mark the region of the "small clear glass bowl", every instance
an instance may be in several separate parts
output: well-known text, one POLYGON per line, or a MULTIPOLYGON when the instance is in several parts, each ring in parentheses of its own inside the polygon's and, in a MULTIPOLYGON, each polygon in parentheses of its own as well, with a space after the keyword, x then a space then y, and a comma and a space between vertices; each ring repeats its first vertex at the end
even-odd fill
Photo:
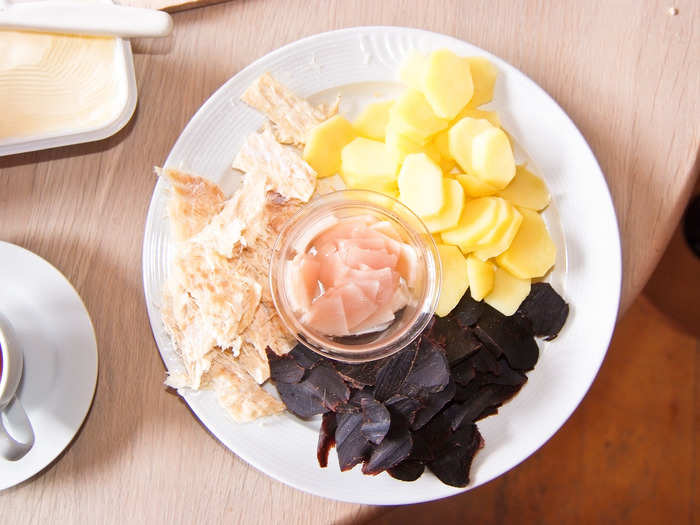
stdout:
POLYGON ((366 362, 390 356, 411 343, 424 329, 433 315, 439 300, 441 277, 441 264, 439 254, 434 240, 421 220, 407 207, 395 199, 380 193, 364 190, 341 190, 324 195, 306 205, 289 220, 280 233, 273 248, 270 264, 269 276, 273 300, 278 313, 286 327, 304 345, 323 356, 343 362, 366 362), (299 245, 299 239, 310 231, 312 227, 332 215, 340 219, 367 214, 375 215, 378 220, 391 222, 403 241, 410 245, 417 255, 417 276, 413 289, 413 300, 402 310, 396 313, 396 319, 384 330, 361 335, 340 337, 324 335, 303 324, 291 305, 285 283, 289 282, 285 274, 291 266, 287 262, 292 260, 297 253, 294 247, 299 245))

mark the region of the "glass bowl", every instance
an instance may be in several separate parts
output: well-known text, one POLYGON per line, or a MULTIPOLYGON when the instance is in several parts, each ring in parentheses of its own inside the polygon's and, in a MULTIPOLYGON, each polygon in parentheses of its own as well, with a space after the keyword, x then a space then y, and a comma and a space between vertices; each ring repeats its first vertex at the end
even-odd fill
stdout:
POLYGON ((421 220, 408 208, 397 200, 380 193, 364 190, 341 190, 324 195, 306 205, 290 219, 279 234, 272 251, 269 275, 273 300, 278 313, 288 330, 304 345, 323 356, 343 362, 366 362, 390 356, 411 343, 424 329, 433 315, 439 300, 441 277, 441 265, 438 251, 434 240, 421 220), (297 255, 296 247, 312 241, 321 231, 318 226, 329 222, 334 216, 340 220, 366 214, 374 215, 379 221, 389 221, 405 243, 413 248, 417 256, 417 275, 412 291, 412 301, 396 314, 396 318, 383 330, 360 335, 342 336, 329 336, 318 332, 302 323, 299 315, 292 307, 286 284, 292 276, 287 276, 287 272, 292 271, 289 262, 297 255))

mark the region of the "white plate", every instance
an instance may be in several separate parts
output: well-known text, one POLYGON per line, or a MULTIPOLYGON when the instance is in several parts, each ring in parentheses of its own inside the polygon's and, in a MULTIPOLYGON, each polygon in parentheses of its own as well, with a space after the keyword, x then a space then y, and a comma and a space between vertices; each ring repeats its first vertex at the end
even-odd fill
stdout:
POLYGON ((35 435, 35 443, 31 450, 20 460, 11 463, 0 457, 0 490, 13 486, 29 478, 46 467, 66 448, 78 431, 91 405, 96 385, 98 364, 96 339, 90 318, 78 294, 62 274, 42 258, 23 248, 6 242, 0 242, 0 309, 11 322, 24 353, 24 372, 17 394, 30 419, 35 435))
MULTIPOLYGON (((478 423, 486 444, 476 457, 471 472, 471 489, 513 468, 544 444, 566 421, 586 393, 604 358, 616 319, 621 281, 620 245, 615 215, 605 179, 587 143, 565 113, 544 91, 514 67, 475 46, 447 36, 414 29, 390 27, 364 27, 319 34, 282 47, 246 67, 214 93, 187 125, 164 164, 201 174, 232 189, 238 182, 229 165, 245 137, 263 123, 264 117, 238 100, 241 93, 257 77, 267 71, 299 94, 315 101, 328 100, 339 91, 345 97, 340 111, 350 115, 375 96, 389 96, 397 91, 396 77, 400 63, 411 49, 426 51, 446 47, 463 56, 483 55, 496 64, 500 72, 493 104, 505 127, 528 154, 551 190, 554 204, 545 216, 559 249, 557 266, 552 275, 553 284, 571 305, 569 320, 556 341, 541 346, 541 358, 522 391, 497 414, 478 423)), ((294 487, 329 498, 368 504, 407 504, 448 496, 464 490, 446 486, 428 472, 413 484, 397 481, 384 474, 374 477, 363 476, 358 468, 341 474, 333 454, 326 469, 318 468, 315 455, 318 421, 303 422, 288 414, 240 426, 229 420, 210 392, 183 393, 192 410, 217 438, 247 462, 271 476, 294 487)), ((153 333, 167 369, 180 366, 160 320, 158 307, 162 284, 167 274, 170 238, 166 215, 167 187, 159 180, 151 202, 145 232, 143 262, 145 292, 153 333)))

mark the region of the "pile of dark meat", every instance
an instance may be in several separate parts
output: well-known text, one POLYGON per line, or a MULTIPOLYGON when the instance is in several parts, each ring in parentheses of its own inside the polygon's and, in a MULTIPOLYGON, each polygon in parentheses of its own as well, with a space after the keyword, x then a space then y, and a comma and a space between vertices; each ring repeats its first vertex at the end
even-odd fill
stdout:
POLYGON ((421 476, 426 466, 442 481, 450 486, 463 487, 469 483, 469 472, 473 458, 484 443, 475 422, 497 412, 499 407, 516 394, 527 380, 525 373, 535 366, 540 352, 534 337, 555 338, 568 316, 568 306, 549 284, 537 283, 514 316, 504 316, 483 302, 476 302, 467 294, 450 314, 443 318, 434 317, 422 335, 406 348, 385 359, 359 364, 348 364, 326 359, 299 344, 286 356, 278 356, 268 351, 272 380, 289 411, 302 419, 323 414, 316 456, 321 466, 326 467, 330 448, 336 446, 340 469, 345 471, 361 463, 363 473, 373 475, 386 471, 395 478, 411 482, 421 476))

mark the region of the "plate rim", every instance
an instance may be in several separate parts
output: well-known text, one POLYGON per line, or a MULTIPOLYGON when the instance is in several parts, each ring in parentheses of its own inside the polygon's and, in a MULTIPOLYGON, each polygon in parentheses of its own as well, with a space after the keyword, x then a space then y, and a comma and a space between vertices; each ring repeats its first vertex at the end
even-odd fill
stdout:
MULTIPOLYGON (((502 472, 480 481, 478 485, 471 484, 466 487, 449 493, 413 499, 398 498, 387 501, 369 501, 325 494, 291 481, 264 467, 252 456, 235 451, 222 441, 204 420, 198 410, 183 396, 190 410, 211 434, 239 458, 271 478, 301 491, 329 499, 354 503, 380 505, 410 504, 437 500, 470 490, 487 483, 515 468, 547 444, 570 418, 588 393, 599 372, 608 351, 619 313, 622 284, 622 254, 619 223, 607 180, 590 145, 569 115, 549 93, 526 74, 505 60, 475 44, 452 35, 406 26, 364 25, 349 27, 317 33, 289 42, 259 57, 242 68, 218 87, 195 112, 183 128, 170 150, 163 165, 166 166, 190 128, 194 126, 198 116, 215 103, 216 96, 230 84, 261 63, 275 58, 287 52, 293 47, 333 36, 355 33, 359 35, 369 32, 409 32, 434 38, 448 39, 460 44, 466 44, 478 50, 479 54, 494 61, 544 96, 563 117, 575 134, 576 143, 585 149, 586 154, 597 168, 592 176, 599 177, 605 191, 605 197, 603 204, 610 216, 615 249, 611 259, 616 286, 611 291, 611 307, 614 303, 614 313, 603 328, 604 338, 607 342, 606 347, 595 364, 595 373, 591 374, 581 395, 572 405, 566 416, 541 442, 534 450, 502 472)), ((160 323, 160 318, 153 315, 147 292, 150 286, 146 283, 146 241, 153 226, 154 216, 151 212, 157 198, 158 182, 149 202, 144 233, 142 255, 142 275, 147 311, 155 344, 167 372, 168 368, 156 338, 156 323, 160 323)))

